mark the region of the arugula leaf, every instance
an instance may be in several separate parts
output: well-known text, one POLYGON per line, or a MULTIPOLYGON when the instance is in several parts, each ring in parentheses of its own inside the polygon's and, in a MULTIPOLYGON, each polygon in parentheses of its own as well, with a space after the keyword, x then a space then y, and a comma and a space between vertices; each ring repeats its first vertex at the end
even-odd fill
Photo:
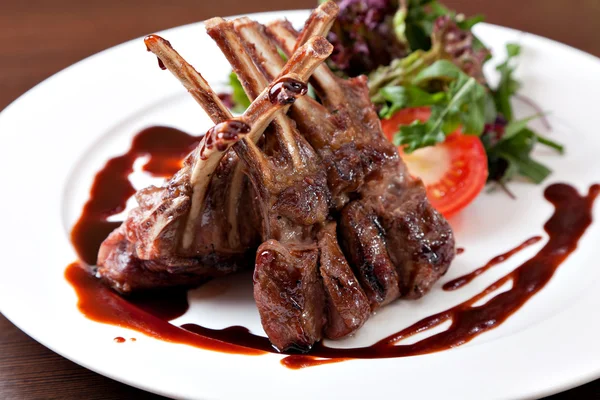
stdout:
POLYGON ((511 97, 515 94, 520 87, 520 83, 512 76, 516 67, 512 61, 520 54, 521 48, 518 44, 510 43, 506 44, 507 55, 507 59, 495 68, 501 73, 500 82, 494 93, 494 98, 497 110, 509 121, 511 121, 513 117, 512 107, 510 101, 511 97))
POLYGON ((537 134, 527 127, 524 127, 509 137, 503 137, 495 146, 488 150, 488 160, 490 163, 490 176, 493 172, 496 174, 495 179, 502 182, 505 182, 511 179, 517 174, 524 176, 537 184, 542 182, 551 172, 550 169, 531 158, 530 154, 539 139, 537 134), (501 160, 505 166, 505 171, 498 171, 498 160, 501 160))
POLYGON ((526 128, 529 122, 538 118, 542 116, 540 114, 536 114, 529 117, 523 118, 519 120, 509 122, 504 129, 505 129, 504 135, 501 139, 506 140, 512 137, 526 128))
POLYGON ((560 153, 558 154, 564 154, 564 146, 550 139, 545 137, 538 134, 536 134, 537 138, 537 142, 546 146, 554 149, 560 153))
POLYGON ((236 74, 232 71, 229 76, 229 84, 232 89, 232 99, 234 103, 233 112, 241 113, 245 111, 251 103, 246 94, 236 74))
POLYGON ((432 0, 410 0, 405 25, 405 35, 408 42, 409 46, 412 51, 421 50, 429 50, 431 47, 431 34, 433 30, 433 25, 435 20, 439 15, 436 13, 431 13, 425 8, 429 5, 438 1, 432 0))
POLYGON ((389 118, 394 114, 401 109, 409 107, 418 107, 435 105, 441 102, 445 99, 445 94, 441 92, 431 94, 415 86, 388 86, 380 90, 380 94, 386 103, 379 112, 380 118, 389 118))
POLYGON ((453 63, 447 60, 439 60, 427 68, 423 70, 413 79, 413 83, 417 85, 421 85, 430 81, 434 79, 453 80, 458 79, 462 75, 466 75, 460 68, 453 63))
MULTIPOLYGON (((488 95, 485 88, 474 78, 469 76, 448 60, 440 60, 423 70, 411 82, 416 85, 427 85, 435 80, 450 81, 447 90, 426 96, 422 95, 423 90, 413 92, 421 95, 417 100, 428 101, 431 108, 431 115, 427 122, 416 121, 410 125, 400 127, 399 132, 395 135, 394 142, 400 145, 406 145, 405 150, 408 154, 417 149, 435 144, 444 141, 446 135, 453 132, 461 125, 464 133, 480 135, 483 131, 486 120, 486 107, 488 95)), ((408 105, 411 100, 408 87, 402 89, 396 88, 390 91, 388 87, 381 90, 382 96, 392 104, 381 110, 388 117, 398 109, 415 105, 408 105)), ((412 100, 416 103, 417 96, 413 95, 412 100)))
POLYGON ((430 129, 426 123, 422 123, 419 121, 415 121, 410 125, 400 127, 400 131, 393 137, 393 143, 397 146, 405 146, 403 151, 409 153, 419 148, 430 146, 443 142, 446 136, 443 131, 430 129))

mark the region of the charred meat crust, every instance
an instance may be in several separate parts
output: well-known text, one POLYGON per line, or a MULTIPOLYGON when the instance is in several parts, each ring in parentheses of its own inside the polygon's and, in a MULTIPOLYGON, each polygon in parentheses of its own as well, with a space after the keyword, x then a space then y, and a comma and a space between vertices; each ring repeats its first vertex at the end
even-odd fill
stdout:
POLYGON ((320 266, 320 272, 326 296, 328 316, 324 332, 326 337, 332 339, 338 339, 348 335, 360 328, 369 317, 371 312, 368 299, 358 280, 354 274, 337 242, 336 222, 329 222, 323 226, 318 235, 318 246, 320 250, 319 262, 320 266))
POLYGON ((253 280, 254 284, 254 297, 260 314, 263 327, 273 345, 280 351, 293 350, 304 352, 309 351, 313 344, 321 339, 324 325, 326 320, 325 311, 325 298, 319 275, 318 264, 319 250, 314 246, 297 247, 290 245, 285 246, 274 240, 268 240, 258 248, 253 280))
POLYGON ((340 234, 342 246, 369 300, 373 310, 389 303, 399 297, 398 274, 388 254, 388 248, 385 236, 378 217, 372 208, 360 201, 352 201, 342 211, 340 219, 340 234))
POLYGON ((142 189, 136 196, 139 206, 129 214, 126 222, 108 237, 100 250, 98 276, 118 291, 125 292, 174 285, 188 285, 247 267, 249 254, 255 254, 254 296, 265 331, 276 349, 306 352, 323 337, 336 339, 349 335, 364 324, 371 312, 400 297, 413 299, 424 295, 446 271, 454 256, 454 235, 447 221, 428 202, 422 182, 410 176, 395 147, 383 135, 380 122, 369 98, 366 77, 340 79, 321 63, 331 51, 331 46, 321 35, 325 35, 338 8, 334 3, 324 3, 313 13, 300 37, 287 22, 277 22, 266 28, 246 18, 230 21, 217 18, 207 21, 206 27, 232 65, 250 99, 256 99, 242 117, 233 119, 201 76, 175 52, 169 43, 156 36, 146 38, 148 46, 214 119, 215 124, 203 142, 186 160, 185 165, 164 187, 142 189), (314 71, 311 81, 321 102, 301 97, 306 91, 306 81, 314 71), (292 56, 285 67, 267 33, 292 56))

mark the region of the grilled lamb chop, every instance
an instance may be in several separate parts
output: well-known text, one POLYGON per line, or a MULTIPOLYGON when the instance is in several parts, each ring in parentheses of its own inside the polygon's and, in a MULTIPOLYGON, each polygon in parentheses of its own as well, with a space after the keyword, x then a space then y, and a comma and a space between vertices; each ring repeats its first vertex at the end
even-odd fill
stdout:
MULTIPOLYGON (((334 222, 329 221, 321 224, 313 238, 316 242, 319 252, 319 268, 317 272, 321 275, 327 301, 327 312, 328 316, 324 331, 326 337, 336 339, 348 335, 363 325, 371 313, 366 296, 345 258, 337 242, 334 222)), ((231 25, 227 25, 228 40, 224 42, 222 33, 217 38, 222 49, 237 48, 232 54, 232 58, 243 58, 245 62, 230 60, 233 65, 249 65, 252 61, 245 60, 250 53, 255 63, 262 60, 257 56, 255 43, 257 36, 255 30, 261 26, 247 18, 240 18, 232 22, 237 34, 232 33, 231 25)), ((311 315, 298 301, 285 305, 277 290, 268 290, 282 285, 276 283, 269 285, 270 281, 280 282, 281 271, 276 270, 280 263, 273 263, 273 268, 257 268, 263 261, 262 257, 257 264, 255 287, 255 297, 260 310, 262 305, 269 302, 277 304, 278 308, 296 309, 301 315, 311 315)), ((283 313, 261 313, 263 325, 275 330, 285 330, 286 321, 275 317, 283 313)), ((243 82, 255 80, 266 82, 267 80, 254 68, 250 68, 253 72, 253 77, 249 77, 245 71, 236 71, 243 82)), ((315 291, 314 286, 298 287, 297 292, 315 291)), ((286 117, 282 117, 284 124, 290 126, 290 120, 286 117)), ((326 173, 317 160, 322 176, 326 173)), ((295 133, 296 138, 299 134, 293 125, 291 128, 295 133)), ((308 294, 304 293, 302 298, 309 298, 308 294)), ((282 60, 277 54, 277 63, 282 60)), ((303 148, 311 147, 304 143, 303 148)), ((316 154, 311 158, 318 158, 316 154)))
MULTIPOLYGON (((284 84, 305 85, 312 71, 326 56, 313 52, 312 42, 316 40, 311 40, 293 56, 284 73, 260 94, 241 117, 226 120, 217 124, 207 132, 200 144, 186 159, 183 167, 161 189, 153 186, 137 192, 138 207, 132 210, 123 224, 105 240, 100 249, 98 260, 98 276, 120 292, 178 284, 192 284, 211 277, 233 272, 244 266, 252 235, 243 236, 244 226, 251 225, 252 217, 244 218, 253 207, 239 206, 237 218, 249 223, 240 224, 238 234, 232 237, 242 238, 233 247, 227 217, 228 207, 221 205, 231 192, 231 182, 225 178, 235 178, 237 167, 232 157, 220 162, 233 143, 242 143, 247 147, 255 146, 262 133, 279 111, 304 93, 288 91, 282 94, 280 101, 273 101, 272 93, 284 84)), ((157 36, 148 36, 146 45, 160 58, 162 63, 179 77, 214 119, 228 118, 229 114, 204 80, 189 64, 180 64, 181 59, 167 41, 157 36)), ((242 197, 239 186, 233 196, 242 197)))
MULTIPOLYGON (((255 190, 259 195, 259 201, 263 222, 262 236, 264 243, 258 248, 254 277, 254 295, 264 328, 274 346, 281 350, 293 348, 305 352, 321 338, 326 319, 325 295, 319 274, 319 249, 317 245, 317 232, 328 217, 330 196, 325 173, 318 156, 302 136, 288 117, 282 115, 275 119, 265 134, 264 152, 238 152, 239 157, 246 162, 247 169, 255 190)), ((206 22, 207 31, 228 59, 251 100, 269 83, 258 70, 249 56, 246 44, 235 31, 233 22, 215 18, 206 22)), ((325 39, 320 38, 324 45, 331 47, 325 39)))
MULTIPOLYGON (((371 302, 372 309, 382 306, 398 297, 417 298, 425 294, 446 271, 454 256, 454 237, 450 225, 428 202, 422 182, 409 174, 396 149, 383 135, 379 119, 369 98, 366 76, 344 80, 335 75, 323 64, 315 72, 311 80, 322 103, 328 112, 327 123, 315 123, 308 115, 309 111, 314 116, 316 104, 304 99, 293 106, 291 114, 303 132, 310 132, 306 137, 328 165, 328 183, 338 207, 342 206, 340 220, 340 235, 345 252, 371 302)), ((311 34, 320 33, 325 34, 335 15, 335 6, 332 2, 324 4, 315 11, 300 36, 286 20, 268 24, 267 31, 289 55, 297 45, 301 45, 311 34)), ((273 67, 274 51, 263 48, 271 53, 270 62, 261 64, 269 76, 276 71, 273 67)), ((316 114, 324 114, 320 109, 316 114)))

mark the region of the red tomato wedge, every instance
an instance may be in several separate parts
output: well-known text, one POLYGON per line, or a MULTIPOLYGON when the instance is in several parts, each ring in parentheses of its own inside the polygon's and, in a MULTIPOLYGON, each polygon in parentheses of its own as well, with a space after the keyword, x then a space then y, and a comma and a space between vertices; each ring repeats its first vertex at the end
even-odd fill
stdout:
MULTIPOLYGON (((411 174, 422 179, 426 187, 428 197, 432 205, 446 217, 452 216, 472 202, 484 187, 488 176, 487 157, 483 145, 477 136, 465 135, 458 131, 449 135, 444 142, 434 146, 417 150, 410 154, 405 154, 399 146, 399 151, 411 174)), ((391 140, 401 125, 410 125, 414 120, 426 121, 430 115, 430 108, 421 107, 400 110, 388 120, 382 120, 383 129, 387 137, 391 140)))

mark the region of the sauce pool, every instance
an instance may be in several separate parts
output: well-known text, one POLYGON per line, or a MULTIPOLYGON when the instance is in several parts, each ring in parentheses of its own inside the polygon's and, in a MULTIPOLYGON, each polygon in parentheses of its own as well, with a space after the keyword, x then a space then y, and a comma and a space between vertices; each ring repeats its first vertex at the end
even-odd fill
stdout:
POLYGON ((163 177, 169 177, 181 168, 183 159, 199 142, 201 137, 193 136, 175 128, 160 126, 154 126, 141 131, 136 135, 128 152, 120 156, 110 159, 101 171, 97 173, 90 191, 90 198, 84 206, 81 217, 71 231, 71 240, 80 259, 89 265, 95 265, 98 252, 101 242, 122 223, 107 221, 110 216, 123 212, 127 201, 136 191, 127 177, 133 172, 133 164, 139 157, 150 156, 142 169, 154 176, 163 177))
MULTIPOLYGON (((408 327, 369 346, 357 348, 332 348, 321 342, 316 344, 309 354, 288 354, 280 363, 294 369, 354 359, 392 358, 425 354, 452 348, 468 342, 482 333, 500 325, 546 285, 562 262, 577 248, 578 241, 592 222, 592 206, 600 191, 600 185, 593 185, 585 196, 581 196, 571 185, 554 183, 545 190, 545 197, 556 209, 544 227, 549 237, 548 241, 536 255, 468 300, 444 311, 423 319, 408 327), (405 339, 449 321, 452 325, 446 330, 411 344, 398 344, 405 339), (498 294, 483 305, 474 304, 511 281, 513 285, 509 290, 498 294)), ((255 355, 278 353, 271 345, 268 338, 252 334, 247 328, 236 326, 216 330, 189 323, 179 327, 168 322, 185 313, 188 307, 187 289, 173 289, 125 298, 108 288, 90 274, 82 264, 74 263, 66 268, 65 277, 77 293, 79 310, 91 320, 131 329, 161 340, 232 354, 255 355)), ((135 192, 127 177, 132 172, 134 160, 142 156, 151 156, 144 169, 157 176, 168 176, 180 168, 182 158, 197 145, 200 139, 172 128, 153 127, 139 133, 134 140, 131 149, 125 155, 111 159, 97 175, 92 187, 90 198, 72 232, 72 241, 82 260, 90 265, 95 264, 97 252, 101 242, 119 223, 106 222, 106 218, 123 210, 127 200, 135 192)), ((541 239, 535 236, 514 249, 495 258, 470 274, 448 283, 448 287, 459 288, 490 268, 541 239)))

